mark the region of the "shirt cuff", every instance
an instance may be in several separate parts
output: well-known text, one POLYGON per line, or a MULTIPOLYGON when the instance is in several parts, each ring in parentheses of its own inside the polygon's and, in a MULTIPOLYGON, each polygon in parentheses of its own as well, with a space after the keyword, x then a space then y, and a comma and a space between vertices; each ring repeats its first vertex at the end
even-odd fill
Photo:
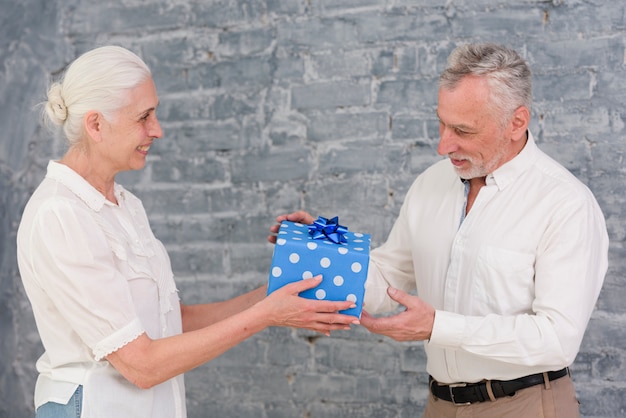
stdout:
POLYGON ((466 324, 465 317, 459 314, 438 310, 436 310, 434 323, 429 343, 430 344, 452 348, 456 348, 460 346, 464 338, 466 324))
POLYGON ((145 332, 145 331, 139 319, 135 319, 124 327, 118 330, 114 333, 98 343, 93 349, 93 353, 96 361, 100 361, 111 353, 116 351, 138 337, 145 332))

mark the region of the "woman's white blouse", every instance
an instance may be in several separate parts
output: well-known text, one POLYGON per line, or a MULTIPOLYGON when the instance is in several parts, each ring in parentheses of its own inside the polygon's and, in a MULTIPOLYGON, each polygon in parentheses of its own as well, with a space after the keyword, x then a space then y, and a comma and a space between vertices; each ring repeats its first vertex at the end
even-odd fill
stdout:
POLYGON ((46 176, 27 204, 17 234, 18 263, 23 283, 32 307, 45 352, 37 362, 38 378, 35 391, 35 407, 48 402, 66 403, 79 385, 83 385, 83 417, 182 417, 186 416, 183 375, 179 376, 150 389, 140 389, 127 381, 104 358, 145 332, 152 340, 180 334, 182 327, 179 299, 167 253, 161 242, 153 235, 144 208, 139 199, 120 185, 115 185, 116 205, 108 201, 82 177, 65 165, 50 160, 46 176))

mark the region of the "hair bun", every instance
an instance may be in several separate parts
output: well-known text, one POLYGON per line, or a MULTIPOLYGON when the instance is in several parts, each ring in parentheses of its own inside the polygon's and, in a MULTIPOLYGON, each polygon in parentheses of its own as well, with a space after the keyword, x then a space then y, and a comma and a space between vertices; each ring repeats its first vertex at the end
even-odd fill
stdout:
POLYGON ((67 118, 68 113, 66 105, 61 93, 62 86, 58 83, 54 83, 48 92, 48 101, 46 107, 50 116, 55 123, 62 124, 67 118))

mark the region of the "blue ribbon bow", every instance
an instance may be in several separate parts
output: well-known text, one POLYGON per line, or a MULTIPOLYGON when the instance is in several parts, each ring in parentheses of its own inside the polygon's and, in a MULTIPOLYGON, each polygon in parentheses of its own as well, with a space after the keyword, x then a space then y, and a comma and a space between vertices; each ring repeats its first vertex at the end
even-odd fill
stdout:
POLYGON ((338 224, 338 216, 336 216, 330 220, 326 218, 319 216, 317 220, 312 224, 308 226, 310 235, 312 235, 313 239, 327 239, 336 244, 346 243, 347 241, 344 235, 348 231, 347 227, 338 224))

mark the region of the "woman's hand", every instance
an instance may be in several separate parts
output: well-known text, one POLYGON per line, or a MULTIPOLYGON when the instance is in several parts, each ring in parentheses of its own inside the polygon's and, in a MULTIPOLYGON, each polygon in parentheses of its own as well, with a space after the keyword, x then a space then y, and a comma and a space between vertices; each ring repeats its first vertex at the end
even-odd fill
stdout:
POLYGON ((284 326, 310 329, 330 336, 330 331, 341 330, 349 330, 351 324, 359 325, 359 321, 355 316, 337 313, 339 311, 353 308, 357 305, 350 301, 342 301, 338 302, 314 300, 303 298, 297 295, 302 291, 316 287, 322 281, 322 276, 318 275, 310 279, 306 279, 288 284, 270 294, 263 300, 257 304, 257 308, 261 308, 272 326, 284 326))
POLYGON ((233 299, 227 304, 210 304, 183 309, 185 316, 199 316, 212 311, 216 306, 227 311, 219 315, 212 314, 208 321, 192 320, 194 327, 188 326, 191 330, 178 335, 153 340, 145 333, 105 357, 126 379, 141 388, 149 388, 196 367, 222 354, 246 339, 270 326, 286 326, 310 329, 330 336, 330 331, 350 329, 350 324, 360 324, 359 320, 353 316, 338 313, 338 311, 353 308, 355 303, 348 301, 337 302, 312 300, 298 296, 299 292, 316 287, 321 281, 321 275, 310 279, 300 280, 286 285, 266 297, 262 297, 263 287, 233 299))
POLYGON ((277 224, 270 227, 270 233, 271 233, 268 237, 268 241, 273 244, 277 243, 276 242, 276 235, 278 232, 280 227, 280 223, 284 220, 301 223, 308 225, 313 224, 314 220, 313 216, 308 213, 304 211, 298 211, 285 215, 281 215, 276 218, 277 224))

